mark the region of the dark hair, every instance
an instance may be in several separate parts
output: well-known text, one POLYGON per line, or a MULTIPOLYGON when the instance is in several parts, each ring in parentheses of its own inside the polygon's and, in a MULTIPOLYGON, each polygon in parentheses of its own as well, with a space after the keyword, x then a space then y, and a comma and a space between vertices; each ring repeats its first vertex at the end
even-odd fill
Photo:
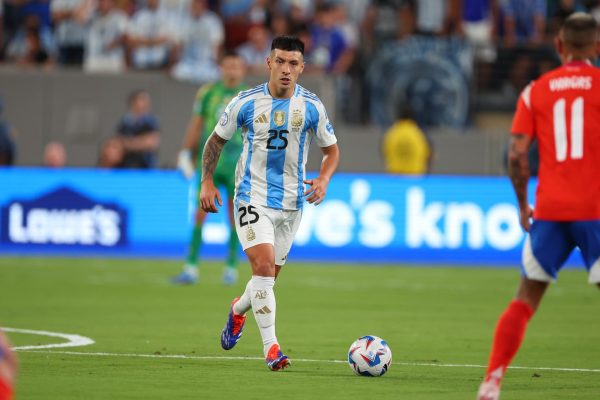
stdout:
POLYGON ((221 57, 220 61, 221 60, 222 61, 227 58, 240 58, 241 56, 239 53, 234 50, 226 50, 221 57))
POLYGON ((130 107, 133 103, 140 95, 148 93, 146 92, 148 91, 141 89, 138 89, 131 91, 127 98, 127 103, 130 107))
POLYGON ((274 38, 272 42, 271 49, 272 51, 276 49, 287 51, 299 51, 304 56, 304 43, 296 36, 279 36, 274 38))
POLYGON ((406 119, 410 119, 414 120, 415 118, 415 114, 413 109, 411 105, 408 101, 405 101, 400 104, 398 108, 397 118, 402 120, 406 119))
POLYGON ((566 45, 575 50, 580 50, 595 45, 598 39, 598 24, 592 15, 582 12, 577 12, 570 15, 565 21, 561 30, 561 39, 566 45))

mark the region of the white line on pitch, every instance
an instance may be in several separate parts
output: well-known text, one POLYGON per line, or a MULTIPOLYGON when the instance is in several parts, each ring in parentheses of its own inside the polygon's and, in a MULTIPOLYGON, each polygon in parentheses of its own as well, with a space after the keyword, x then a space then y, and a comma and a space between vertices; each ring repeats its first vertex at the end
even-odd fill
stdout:
POLYGON ((68 342, 52 344, 40 345, 18 346, 12 348, 15 350, 31 350, 55 348, 76 347, 90 345, 96 343, 91 339, 80 335, 34 330, 14 328, 4 327, 0 327, 1 330, 8 332, 20 333, 37 335, 53 337, 57 337, 68 340, 68 342))
MULTIPOLYGON (((95 356, 118 357, 156 358, 169 359, 209 360, 265 360, 261 357, 233 356, 200 356, 151 354, 118 353, 98 352, 51 351, 40 351, 32 350, 26 352, 31 353, 62 354, 67 355, 95 356)), ((434 363, 404 362, 398 362, 394 361, 393 365, 416 366, 425 366, 465 368, 486 368, 488 366, 472 364, 456 364, 434 363)), ((600 373, 600 369, 570 368, 540 367, 510 366, 511 369, 532 370, 558 371, 565 372, 581 372, 600 373)), ((346 363, 347 361, 341 360, 297 359, 293 357, 292 361, 297 362, 332 363, 346 363)))

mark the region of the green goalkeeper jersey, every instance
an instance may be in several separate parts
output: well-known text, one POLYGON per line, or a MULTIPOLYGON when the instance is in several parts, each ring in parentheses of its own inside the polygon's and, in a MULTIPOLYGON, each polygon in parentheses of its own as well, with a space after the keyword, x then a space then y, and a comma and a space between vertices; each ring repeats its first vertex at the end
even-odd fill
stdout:
MULTIPOLYGON (((200 142, 197 165, 198 174, 201 170, 201 159, 205 143, 217 124, 221 115, 230 101, 241 91, 248 89, 248 85, 242 84, 232 88, 225 87, 221 81, 207 84, 200 88, 197 93, 193 111, 194 115, 202 118, 203 122, 203 130, 200 142)), ((223 149, 218 163, 216 168, 215 173, 227 174, 234 174, 236 165, 243 146, 243 139, 241 134, 235 134, 226 144, 223 149)))

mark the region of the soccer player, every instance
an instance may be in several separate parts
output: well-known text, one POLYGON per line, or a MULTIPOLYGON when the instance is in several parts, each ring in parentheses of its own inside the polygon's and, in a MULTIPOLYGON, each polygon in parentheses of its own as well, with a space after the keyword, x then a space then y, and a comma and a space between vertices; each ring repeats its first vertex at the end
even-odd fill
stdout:
POLYGON ((0 400, 11 400, 13 397, 13 392, 14 384, 17 368, 17 361, 16 357, 12 351, 8 340, 2 331, 0 329, 0 400))
POLYGON ((236 169, 235 220, 238 236, 252 267, 252 277, 241 296, 233 300, 226 325, 221 336, 221 345, 226 350, 233 348, 241 336, 247 312, 252 309, 262 337, 264 354, 269 370, 277 371, 290 365, 289 358, 282 353, 275 332, 276 299, 273 289, 276 278, 285 262, 300 223, 304 201, 316 205, 320 204, 326 195, 328 184, 339 162, 337 141, 323 105, 317 96, 300 86, 297 81, 304 68, 304 44, 296 36, 280 36, 273 39, 267 64, 270 74, 268 82, 241 93, 227 106, 205 147, 202 162, 202 179, 200 199, 203 209, 208 212, 218 212, 217 205, 222 205, 220 195, 213 182, 214 171, 223 147, 241 126, 244 140, 244 147, 236 169), (319 174, 315 179, 305 180, 305 167, 310 143, 314 140, 324 153, 319 174))
POLYGON ((523 251, 522 275, 516 296, 498 320, 486 375, 478 394, 478 400, 495 400, 499 398, 500 386, 506 370, 519 348, 524 336, 528 322, 536 310, 550 282, 556 279, 557 274, 574 248, 578 245, 589 274, 589 282, 600 286, 600 181, 597 164, 600 159, 600 70, 593 66, 598 53, 598 29, 596 21, 589 14, 575 13, 566 20, 555 42, 556 47, 562 61, 562 66, 545 74, 525 88, 519 99, 513 123, 509 159, 509 174, 518 200, 521 227, 528 232, 523 251), (530 144, 534 138, 539 142, 540 164, 535 210, 530 209, 527 197, 527 186, 529 175, 527 156, 530 144))
MULTIPOLYGON (((222 79, 217 82, 204 85, 197 93, 192 115, 185 136, 183 146, 178 159, 178 166, 187 178, 191 178, 194 172, 194 167, 191 154, 192 148, 199 147, 199 159, 207 139, 227 105, 239 92, 249 88, 243 82, 245 75, 245 63, 240 56, 233 52, 224 54, 220 64, 222 79)), ((228 285, 234 284, 237 280, 238 272, 237 268, 238 260, 238 241, 234 226, 233 200, 235 183, 235 168, 242 149, 242 135, 234 135, 223 149, 223 154, 216 167, 213 177, 216 185, 225 188, 227 194, 230 226, 228 253, 223 279, 224 283, 228 285)), ((202 226, 207 214, 199 205, 199 193, 196 194, 197 210, 186 262, 182 272, 172 280, 176 284, 195 284, 198 280, 198 261, 199 249, 202 242, 202 226)), ((198 191, 200 187, 201 173, 200 162, 197 162, 196 173, 198 180, 198 191)))

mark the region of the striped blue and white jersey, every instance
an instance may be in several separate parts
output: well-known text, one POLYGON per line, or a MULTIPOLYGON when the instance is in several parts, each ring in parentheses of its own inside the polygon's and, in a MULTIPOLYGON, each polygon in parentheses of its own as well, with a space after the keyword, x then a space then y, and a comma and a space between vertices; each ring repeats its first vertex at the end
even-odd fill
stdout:
POLYGON ((276 209, 291 210, 302 209, 304 202, 304 190, 305 168, 310 144, 314 140, 319 147, 327 147, 335 144, 337 140, 323 104, 316 95, 296 84, 293 96, 288 99, 276 99, 269 94, 267 82, 252 89, 241 92, 228 105, 215 129, 216 134, 226 140, 230 139, 240 127, 244 140, 244 144, 236 169, 236 193, 235 198, 243 201, 276 209))

